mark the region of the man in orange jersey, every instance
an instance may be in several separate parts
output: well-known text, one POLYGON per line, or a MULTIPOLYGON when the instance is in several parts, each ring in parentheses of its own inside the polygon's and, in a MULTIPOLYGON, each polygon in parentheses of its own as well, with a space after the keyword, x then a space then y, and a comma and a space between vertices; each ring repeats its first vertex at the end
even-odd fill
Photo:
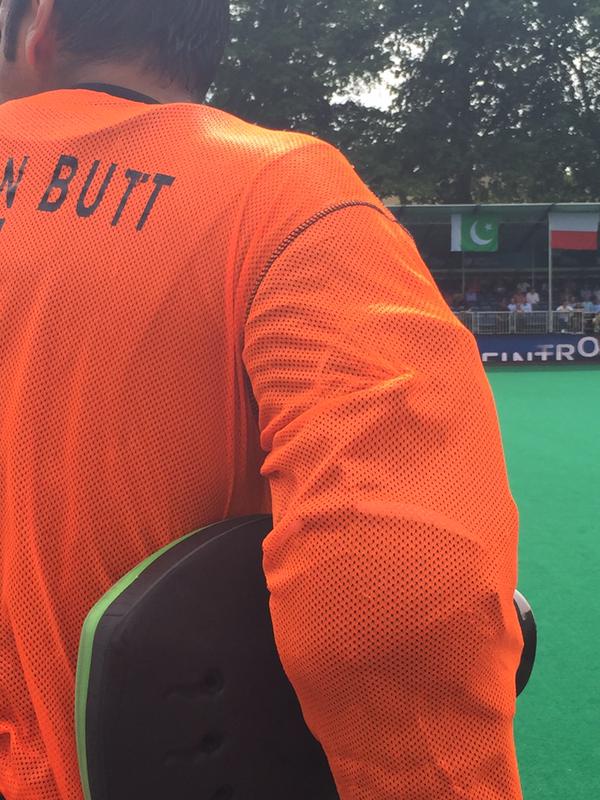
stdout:
POLYGON ((272 510, 275 523, 264 556, 277 646, 311 729, 327 753, 342 800, 514 800, 521 797, 513 737, 515 679, 522 643, 514 608, 518 515, 509 489, 494 403, 473 338, 452 315, 409 237, 335 149, 307 136, 262 130, 200 103, 224 49, 227 24, 226 0, 2 0, 0 84, 0 304, 0 792, 8 800, 81 800, 73 724, 73 690, 79 635, 87 611, 119 577, 166 543, 216 520, 272 510))

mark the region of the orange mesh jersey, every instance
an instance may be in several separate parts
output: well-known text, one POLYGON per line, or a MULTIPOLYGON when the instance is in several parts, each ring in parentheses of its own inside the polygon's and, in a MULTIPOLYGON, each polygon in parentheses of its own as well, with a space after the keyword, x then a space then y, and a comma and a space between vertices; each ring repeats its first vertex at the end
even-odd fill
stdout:
POLYGON ((342 800, 515 800, 521 798, 513 738, 516 674, 522 642, 514 607, 518 516, 508 485, 495 407, 473 338, 451 314, 409 237, 333 148, 309 137, 262 130, 211 108, 189 104, 151 105, 84 88, 46 93, 0 106, 0 426, 1 523, 0 528, 0 792, 9 800, 81 800, 74 737, 74 677, 80 630, 88 610, 118 578, 161 546, 208 523, 241 514, 273 511, 276 525, 263 554, 277 644, 309 726, 326 750, 342 800))

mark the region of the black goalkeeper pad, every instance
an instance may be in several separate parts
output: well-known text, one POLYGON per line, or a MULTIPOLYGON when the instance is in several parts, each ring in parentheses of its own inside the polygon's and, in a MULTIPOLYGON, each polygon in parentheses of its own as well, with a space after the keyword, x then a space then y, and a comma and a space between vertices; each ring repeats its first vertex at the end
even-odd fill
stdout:
MULTIPOLYGON (((221 522, 189 536, 151 557, 119 582, 90 612, 82 633, 77 678, 77 732, 80 769, 86 800, 333 800, 337 795, 323 751, 307 729, 294 693, 282 669, 274 643, 262 564, 262 542, 273 526, 270 516, 221 522)), ((529 679, 535 656, 535 623, 528 602, 517 592, 514 600, 526 644, 517 680, 517 693, 521 692, 529 679)))
POLYGON ((515 592, 514 601, 524 641, 524 648, 516 679, 516 687, 518 696, 524 691, 530 679, 533 669, 535 661, 537 648, 537 628, 533 612, 531 607, 527 600, 519 591, 515 592))
POLYGON ((299 705, 278 659, 268 609, 268 596, 262 566, 262 541, 272 528, 271 517, 256 517, 213 525, 182 540, 127 577, 88 617, 82 638, 77 679, 77 720, 80 767, 86 800, 332 800, 338 797, 324 753, 305 725, 299 705))

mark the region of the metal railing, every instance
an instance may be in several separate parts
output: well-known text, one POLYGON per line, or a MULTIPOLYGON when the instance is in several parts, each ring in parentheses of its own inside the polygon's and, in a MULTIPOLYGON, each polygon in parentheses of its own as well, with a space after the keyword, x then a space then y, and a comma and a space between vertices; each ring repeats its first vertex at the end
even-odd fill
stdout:
POLYGON ((584 313, 583 311, 553 312, 546 311, 542 312, 469 312, 454 312, 459 320, 475 335, 545 334, 552 333, 565 333, 582 335, 592 331, 595 314, 584 313))

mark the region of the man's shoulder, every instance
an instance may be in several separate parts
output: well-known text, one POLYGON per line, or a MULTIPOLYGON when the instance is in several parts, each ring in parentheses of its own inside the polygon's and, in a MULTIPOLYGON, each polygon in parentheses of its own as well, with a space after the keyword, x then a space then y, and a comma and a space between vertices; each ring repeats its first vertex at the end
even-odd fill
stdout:
POLYGON ((352 201, 380 205, 377 199, 356 173, 354 168, 337 148, 321 139, 307 134, 290 131, 274 130, 250 123, 219 109, 208 106, 199 106, 187 112, 193 114, 192 121, 188 116, 183 133, 190 148, 219 168, 220 175, 227 176, 238 186, 243 186, 265 198, 271 198, 288 222, 291 209, 309 217, 314 213, 337 204, 352 201))
POLYGON ((283 159, 287 156, 301 155, 303 157, 328 158, 335 159, 342 156, 333 146, 318 138, 308 134, 292 131, 272 129, 251 123, 220 109, 206 105, 196 106, 194 113, 198 124, 193 126, 194 135, 204 143, 224 152, 244 154, 246 158, 262 163, 283 159))

